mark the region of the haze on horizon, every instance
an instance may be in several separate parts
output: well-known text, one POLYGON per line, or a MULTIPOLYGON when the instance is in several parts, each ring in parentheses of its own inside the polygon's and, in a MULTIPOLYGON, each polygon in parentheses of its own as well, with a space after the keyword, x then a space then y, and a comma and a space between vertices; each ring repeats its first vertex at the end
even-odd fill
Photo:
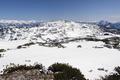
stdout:
POLYGON ((106 20, 115 22, 120 21, 120 0, 0 0, 0 19, 7 19, 28 20, 42 20, 46 21, 51 20, 59 20, 63 19, 67 20, 84 21, 93 21, 106 20))

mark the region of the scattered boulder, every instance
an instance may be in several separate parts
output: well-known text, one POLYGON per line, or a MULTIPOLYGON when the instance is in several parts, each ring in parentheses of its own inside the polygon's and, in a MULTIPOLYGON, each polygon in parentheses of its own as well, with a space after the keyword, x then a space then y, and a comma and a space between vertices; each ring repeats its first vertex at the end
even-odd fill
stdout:
POLYGON ((99 49, 104 47, 102 46, 95 46, 92 48, 98 48, 99 49))
POLYGON ((81 48, 83 46, 79 45, 78 44, 77 48, 81 48))
POLYGON ((108 72, 109 71, 103 68, 99 68, 96 70, 108 72))

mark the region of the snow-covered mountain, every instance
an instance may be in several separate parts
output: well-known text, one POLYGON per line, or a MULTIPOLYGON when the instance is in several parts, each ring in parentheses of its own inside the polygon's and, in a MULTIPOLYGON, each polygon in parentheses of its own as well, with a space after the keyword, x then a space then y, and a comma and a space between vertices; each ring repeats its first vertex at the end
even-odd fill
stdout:
POLYGON ((110 29, 108 28, 115 29, 120 29, 120 22, 114 22, 114 23, 102 20, 97 23, 98 25, 98 26, 107 28, 110 29))
MULTIPOLYGON (((106 74, 113 72, 114 67, 119 66, 120 54, 120 34, 116 33, 111 30, 107 29, 106 26, 102 26, 95 23, 79 22, 62 20, 46 22, 27 21, 7 20, 8 21, 0 20, 0 69, 1 73, 9 64, 20 64, 18 65, 25 64, 33 64, 36 62, 42 63, 43 65, 47 66, 47 67, 56 62, 67 63, 68 63, 80 69, 87 79, 91 80, 100 79, 100 76, 104 76, 106 74)), ((104 25, 108 24, 107 22, 103 23, 102 22, 99 24, 104 24, 104 25)))
POLYGON ((114 23, 102 20, 103 21, 98 22, 97 25, 101 27, 99 28, 101 28, 106 32, 110 32, 116 34, 120 34, 120 22, 118 22, 114 23))
MULTIPOLYGON (((106 32, 104 32, 104 30, 99 26, 95 24, 89 23, 80 23, 72 21, 68 21, 62 20, 49 22, 45 22, 25 21, 27 22, 23 21, 17 21, 13 20, 11 21, 7 21, 1 20, 0 23, 0 39, 3 40, 25 40, 23 39, 32 40, 40 40, 42 41, 55 40, 59 41, 64 39, 67 38, 75 38, 94 37, 103 36, 105 37, 106 32)), ((112 32, 107 32, 109 36, 115 35, 111 33, 112 32)))

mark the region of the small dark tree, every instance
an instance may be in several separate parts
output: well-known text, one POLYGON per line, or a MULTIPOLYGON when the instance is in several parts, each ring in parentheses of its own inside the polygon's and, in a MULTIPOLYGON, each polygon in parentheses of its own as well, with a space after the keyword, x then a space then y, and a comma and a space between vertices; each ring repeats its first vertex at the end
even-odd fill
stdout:
POLYGON ((0 49, 0 52, 5 52, 7 50, 3 49, 0 49))
POLYGON ((115 70, 117 72, 110 75, 108 75, 101 79, 104 80, 120 80, 120 67, 116 67, 115 70))
POLYGON ((48 68, 48 69, 52 71, 53 73, 54 71, 54 80, 87 80, 83 77, 85 76, 80 72, 80 70, 76 68, 74 68, 71 66, 67 64, 56 63, 52 65, 48 68))

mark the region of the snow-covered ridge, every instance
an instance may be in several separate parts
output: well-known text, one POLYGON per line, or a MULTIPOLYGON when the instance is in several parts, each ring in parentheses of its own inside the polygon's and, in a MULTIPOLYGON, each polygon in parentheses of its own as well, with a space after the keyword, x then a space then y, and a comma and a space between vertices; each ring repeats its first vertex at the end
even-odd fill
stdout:
POLYGON ((4 19, 0 20, 0 23, 4 23, 11 24, 18 24, 16 23, 23 24, 23 23, 26 24, 35 23, 37 21, 31 20, 27 21, 23 20, 2 20, 4 19))
POLYGON ((37 23, 39 22, 32 23, 34 22, 16 21, 9 21, 9 20, 7 21, 1 20, 0 23, 2 27, 0 27, 0 37, 1 35, 0 39, 5 40, 20 40, 27 39, 31 40, 34 39, 39 40, 37 39, 42 40, 58 40, 63 39, 67 37, 71 37, 75 38, 82 37, 86 37, 90 36, 94 37, 103 35, 103 31, 100 28, 100 27, 94 24, 84 23, 79 23, 72 21, 66 21, 62 20, 50 22, 41 22, 37 23), (31 23, 29 24, 25 24, 23 23, 31 23), (19 22, 20 24, 20 25, 18 24, 19 22), (8 27, 3 27, 6 26, 8 27))
POLYGON ((3 22, 1 20, 0 27, 0 49, 3 50, 1 54, 0 62, 0 71, 3 71, 4 68, 11 63, 20 64, 33 64, 34 62, 38 62, 44 64, 46 65, 44 66, 49 66, 55 62, 68 63, 80 69, 85 76, 87 78, 91 80, 96 80, 100 78, 100 76, 111 73, 114 67, 119 66, 120 54, 120 37, 118 33, 118 35, 105 30, 96 24, 92 23, 86 23, 70 21, 60 20, 59 21, 43 22, 34 22, 36 23, 30 22, 13 21, 3 22), (99 69, 103 68, 107 71, 100 71, 97 69, 99 69), (29 62, 26 61, 31 61, 29 62))

